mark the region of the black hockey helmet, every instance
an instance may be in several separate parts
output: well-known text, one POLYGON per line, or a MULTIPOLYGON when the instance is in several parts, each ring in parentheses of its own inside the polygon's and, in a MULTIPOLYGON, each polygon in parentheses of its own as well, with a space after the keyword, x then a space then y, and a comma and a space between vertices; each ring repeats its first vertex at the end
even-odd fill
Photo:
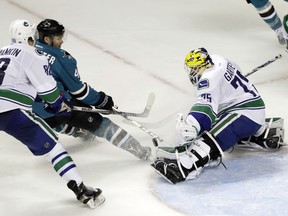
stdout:
POLYGON ((44 37, 47 36, 63 35, 65 33, 65 29, 63 25, 57 21, 52 19, 46 19, 42 21, 37 25, 37 30, 39 35, 39 39, 42 41, 44 41, 44 37))

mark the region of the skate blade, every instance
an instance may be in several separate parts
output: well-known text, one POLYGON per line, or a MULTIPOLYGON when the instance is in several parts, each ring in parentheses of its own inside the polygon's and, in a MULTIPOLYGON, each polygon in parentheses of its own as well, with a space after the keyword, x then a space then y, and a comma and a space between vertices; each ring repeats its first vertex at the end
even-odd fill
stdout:
POLYGON ((93 209, 99 206, 103 203, 104 203, 105 199, 105 198, 101 193, 95 200, 91 199, 87 202, 87 205, 91 208, 93 209))
POLYGON ((281 143, 281 147, 277 148, 265 148, 259 145, 252 143, 248 143, 250 144, 237 144, 235 147, 235 148, 245 150, 255 151, 259 150, 264 151, 277 151, 283 147, 287 146, 287 144, 285 143, 281 143))

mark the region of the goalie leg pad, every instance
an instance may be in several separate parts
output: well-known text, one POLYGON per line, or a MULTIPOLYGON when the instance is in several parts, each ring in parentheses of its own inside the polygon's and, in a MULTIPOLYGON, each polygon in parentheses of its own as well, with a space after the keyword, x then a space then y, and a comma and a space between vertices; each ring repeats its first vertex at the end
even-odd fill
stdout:
POLYGON ((182 154, 186 154, 186 152, 191 143, 191 141, 189 145, 181 146, 174 148, 176 147, 161 147, 159 146, 156 150, 156 157, 159 159, 163 158, 161 159, 168 158, 166 159, 176 160, 176 150, 180 155, 182 154))
POLYGON ((167 157, 157 159, 151 165, 156 171, 158 173, 171 183, 173 184, 190 179, 194 179, 200 174, 204 167, 209 166, 211 161, 221 161, 222 156, 223 152, 214 137, 208 132, 206 132, 200 138, 195 140, 185 151, 179 152, 177 148, 175 150, 175 159, 173 159, 171 152, 168 152, 167 157))

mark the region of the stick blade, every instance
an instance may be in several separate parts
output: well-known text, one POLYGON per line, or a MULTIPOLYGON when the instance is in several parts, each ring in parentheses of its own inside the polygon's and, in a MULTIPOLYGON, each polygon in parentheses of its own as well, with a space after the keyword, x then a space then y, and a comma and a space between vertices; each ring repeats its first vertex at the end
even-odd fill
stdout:
POLYGON ((145 108, 141 116, 142 117, 148 117, 148 115, 149 115, 155 100, 155 96, 156 97, 154 92, 151 92, 148 96, 148 97, 145 108))

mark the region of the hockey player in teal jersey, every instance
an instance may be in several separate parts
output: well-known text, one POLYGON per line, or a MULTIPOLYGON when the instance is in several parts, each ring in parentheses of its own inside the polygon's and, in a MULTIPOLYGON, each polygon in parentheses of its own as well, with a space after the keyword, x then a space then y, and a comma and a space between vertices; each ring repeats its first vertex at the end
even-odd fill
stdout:
MULTIPOLYGON (((269 0, 247 0, 247 2, 252 4, 256 9, 260 16, 267 25, 276 33, 278 40, 280 44, 284 45, 286 44, 286 40, 288 36, 287 33, 283 27, 282 22, 276 11, 274 7, 269 0)), ((288 0, 284 0, 286 1, 288 0)))
MULTIPOLYGON (((70 99, 73 105, 82 106, 90 106, 102 109, 111 110, 114 105, 112 97, 101 91, 97 91, 86 82, 82 82, 78 71, 76 59, 66 51, 60 48, 66 33, 64 26, 55 20, 51 19, 45 19, 39 23, 37 27, 39 38, 36 43, 36 48, 44 53, 47 57, 52 70, 52 74, 58 84, 59 88, 65 92, 66 97, 70 99)), ((98 113, 93 113, 77 111, 72 111, 71 116, 65 116, 51 115, 45 111, 44 104, 38 101, 33 107, 33 111, 43 118, 53 128, 62 133, 75 136, 83 136, 83 134, 90 136, 95 136, 106 139, 114 145, 131 153, 137 157, 144 160, 148 159, 151 152, 151 148, 142 146, 139 142, 126 131, 113 122, 108 117, 104 117, 98 113)))
POLYGON ((60 92, 55 81, 51 75, 51 71, 46 57, 40 52, 33 47, 36 37, 36 25, 26 20, 16 20, 10 24, 10 35, 12 40, 12 44, 1 48, 0 51, 0 131, 3 131, 12 136, 24 144, 36 156, 40 156, 46 159, 50 162, 57 173, 67 182, 67 186, 74 192, 80 202, 87 204, 93 208, 104 202, 104 198, 100 189, 96 189, 85 186, 75 164, 70 156, 59 141, 57 136, 49 126, 39 117, 32 112, 32 105, 36 94, 45 102, 47 111, 62 116, 70 116, 72 107, 70 104, 60 92))
POLYGON ((219 165, 222 159, 223 151, 230 149, 237 145, 259 148, 267 150, 276 149, 280 148, 283 144, 284 136, 283 123, 283 119, 279 118, 271 118, 266 124, 265 113, 265 105, 260 95, 254 86, 242 73, 238 65, 227 59, 218 55, 210 55, 205 48, 199 48, 188 53, 185 59, 185 68, 193 85, 197 86, 196 97, 196 101, 187 116, 180 115, 176 123, 177 141, 176 148, 158 147, 157 158, 152 165, 158 173, 172 183, 174 183, 196 178, 205 167, 219 165))

